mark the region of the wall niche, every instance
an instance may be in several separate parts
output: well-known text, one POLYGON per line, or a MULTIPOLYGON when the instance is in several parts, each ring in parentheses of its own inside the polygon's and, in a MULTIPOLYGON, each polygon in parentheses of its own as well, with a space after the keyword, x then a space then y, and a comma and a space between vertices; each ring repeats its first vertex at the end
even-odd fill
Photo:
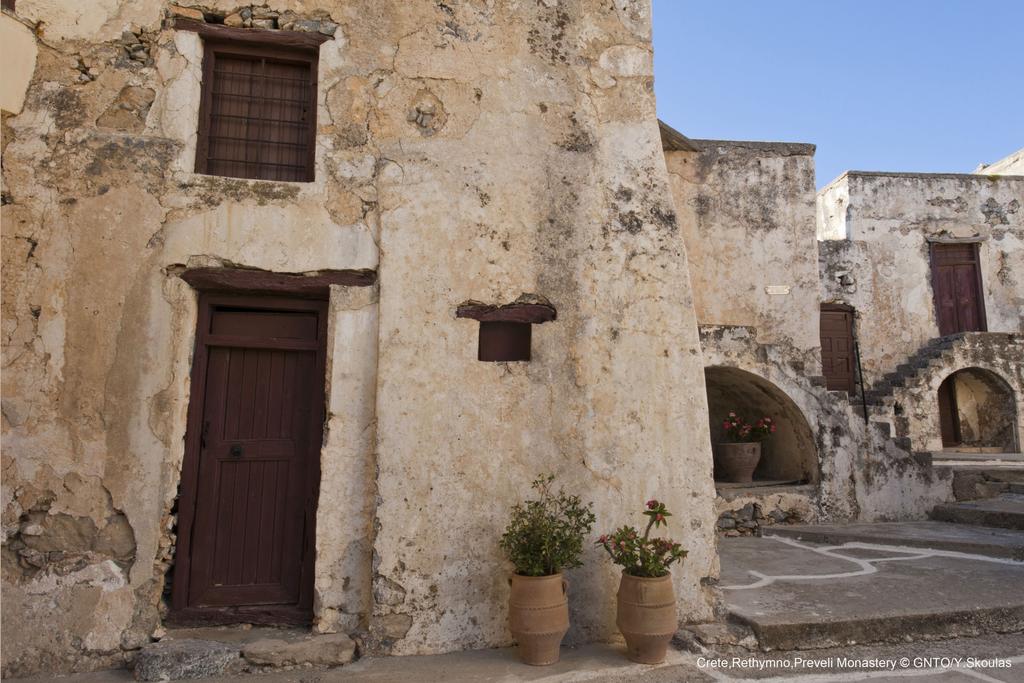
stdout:
POLYGON ((506 362, 527 361, 531 360, 532 326, 557 319, 557 311, 546 298, 533 294, 523 294, 513 302, 506 304, 488 304, 474 300, 469 300, 459 304, 456 310, 456 317, 477 320, 480 324, 478 339, 478 360, 488 362, 506 362))

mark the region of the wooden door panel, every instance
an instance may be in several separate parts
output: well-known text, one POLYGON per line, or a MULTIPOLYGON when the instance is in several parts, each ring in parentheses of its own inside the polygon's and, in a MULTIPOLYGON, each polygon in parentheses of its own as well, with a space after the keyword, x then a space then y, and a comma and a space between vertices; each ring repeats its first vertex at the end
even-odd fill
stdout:
POLYGON ((952 267, 952 277, 954 285, 959 331, 979 331, 981 327, 978 307, 977 270, 976 264, 964 264, 952 267))
POLYGON ((933 295, 935 299, 937 322, 940 336, 969 331, 984 331, 986 327, 977 246, 973 244, 932 244, 931 257, 933 295))
POLYGON ((954 379, 951 375, 940 385, 938 393, 938 402, 940 422, 940 430, 943 448, 955 447, 961 443, 961 438, 958 406, 956 398, 954 379))
POLYGON ((831 390, 845 390, 852 393, 855 387, 854 364, 854 352, 852 332, 852 312, 844 310, 822 310, 820 316, 820 331, 822 366, 827 388, 831 390))
POLYGON ((935 292, 940 336, 952 334, 959 330, 959 322, 957 312, 957 303, 952 269, 948 266, 940 266, 936 276, 937 287, 935 292))
POLYGON ((255 604, 298 603, 306 485, 305 446, 312 383, 313 353, 259 349, 217 348, 211 352, 205 416, 207 434, 200 456, 200 477, 205 493, 197 502, 196 529, 212 529, 193 548, 193 573, 190 604, 195 607, 237 603, 242 594, 255 604), (297 399, 284 404, 281 393, 271 393, 275 373, 297 399), (275 570, 257 578, 261 563, 275 570), (270 415, 274 416, 275 431, 270 433, 270 415), (224 395, 223 404, 211 400, 224 395), (216 383, 223 378, 226 387, 216 383))
POLYGON ((207 340, 201 412, 192 413, 190 428, 199 430, 194 494, 188 496, 183 482, 183 500, 195 500, 181 594, 175 584, 175 609, 194 611, 278 606, 292 616, 298 611, 307 615, 312 598, 313 523, 323 419, 325 308, 319 301, 302 304, 315 310, 293 312, 229 307, 209 313, 208 333, 197 341, 207 340), (223 341, 245 338, 258 339, 267 344, 232 346, 223 341), (296 339, 317 342, 318 350, 288 347, 296 339), (283 340, 284 348, 273 348, 274 340, 283 340))

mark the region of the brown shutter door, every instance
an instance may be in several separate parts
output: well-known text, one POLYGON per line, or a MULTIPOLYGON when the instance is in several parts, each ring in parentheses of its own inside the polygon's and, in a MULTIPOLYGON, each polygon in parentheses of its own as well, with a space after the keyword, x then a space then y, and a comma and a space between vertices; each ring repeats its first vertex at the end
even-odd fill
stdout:
MULTIPOLYGON (((204 315, 199 341, 206 368, 201 412, 192 412, 190 429, 199 432, 196 478, 183 478, 182 501, 195 501, 186 561, 177 563, 185 575, 175 578, 175 609, 205 618, 235 613, 240 621, 250 620, 254 608, 262 622, 308 620, 311 614, 314 519, 324 407, 323 368, 325 326, 323 303, 296 304, 301 310, 247 308, 232 304, 214 306, 204 315), (183 597, 179 599, 179 578, 183 597)), ((259 302, 257 297, 236 301, 259 302)))
POLYGON ((826 379, 826 385, 829 390, 846 390, 852 394, 855 390, 855 356, 852 329, 853 316, 852 311, 823 308, 820 315, 820 336, 823 373, 826 379))
POLYGON ((940 336, 969 331, 982 331, 986 329, 977 244, 933 244, 931 254, 932 280, 938 328, 940 336))
POLYGON ((938 400, 940 423, 940 430, 943 447, 947 448, 960 445, 961 438, 958 407, 955 390, 955 378, 951 376, 946 378, 940 386, 938 392, 938 400))

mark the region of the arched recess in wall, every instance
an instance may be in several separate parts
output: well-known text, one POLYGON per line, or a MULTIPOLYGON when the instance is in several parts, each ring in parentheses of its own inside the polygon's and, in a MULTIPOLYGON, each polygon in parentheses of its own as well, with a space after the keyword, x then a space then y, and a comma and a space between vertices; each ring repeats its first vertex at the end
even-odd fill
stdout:
POLYGON ((944 449, 965 451, 1020 452, 1020 445, 1016 425, 1016 402, 1012 387, 1001 377, 991 371, 976 367, 960 369, 946 377, 940 385, 937 394, 937 407, 944 449))
POLYGON ((724 441, 722 422, 731 410, 751 422, 765 416, 771 417, 777 424, 777 432, 762 443, 762 456, 754 475, 754 482, 817 483, 819 476, 817 451, 813 432, 802 411, 790 397, 773 383, 759 376, 737 368, 721 366, 704 368, 709 411, 712 447, 724 441))

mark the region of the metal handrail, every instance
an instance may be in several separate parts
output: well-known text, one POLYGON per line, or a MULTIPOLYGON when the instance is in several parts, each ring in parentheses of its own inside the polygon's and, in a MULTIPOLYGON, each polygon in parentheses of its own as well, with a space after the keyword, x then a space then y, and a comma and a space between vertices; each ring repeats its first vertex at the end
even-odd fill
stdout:
POLYGON ((862 408, 864 421, 866 425, 869 423, 868 411, 867 406, 865 388, 863 375, 859 348, 859 344, 854 332, 854 347, 857 366, 858 382, 861 390, 862 408))

